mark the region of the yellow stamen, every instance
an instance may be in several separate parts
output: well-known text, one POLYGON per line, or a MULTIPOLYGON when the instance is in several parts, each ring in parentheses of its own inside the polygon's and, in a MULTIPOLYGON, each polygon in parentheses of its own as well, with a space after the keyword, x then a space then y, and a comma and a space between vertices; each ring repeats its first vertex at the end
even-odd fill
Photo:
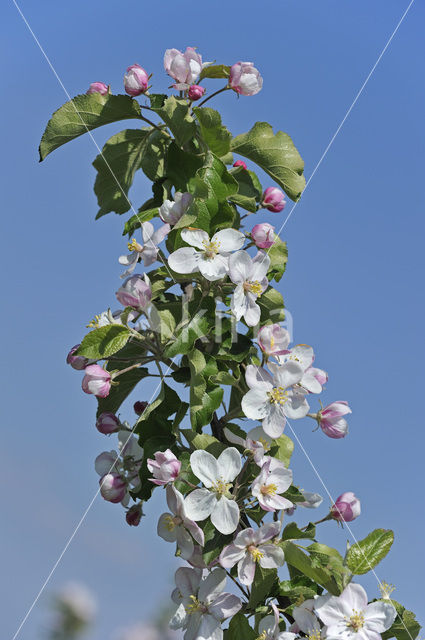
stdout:
POLYGON ((258 280, 254 280, 256 281, 246 281, 244 284, 244 290, 252 293, 258 297, 262 295, 263 288, 261 284, 258 280))
POLYGON ((270 448, 269 444, 266 439, 261 437, 256 441, 258 442, 262 445, 265 452, 269 451, 270 448))
POLYGON ((88 328, 97 328, 98 326, 99 321, 101 317, 100 315, 95 315, 93 319, 85 326, 88 328))
POLYGON ((220 243, 217 241, 204 241, 202 242, 204 249, 204 257, 208 259, 210 259, 214 258, 217 254, 219 250, 220 243))
POLYGON ((261 493, 264 495, 276 495, 277 491, 277 486, 274 484, 273 483, 266 485, 262 485, 261 489, 261 493))
POLYGON ((165 525, 168 531, 170 531, 170 532, 174 530, 176 526, 176 523, 174 519, 171 515, 167 515, 164 519, 165 521, 165 525))
POLYGON ((190 596, 191 603, 185 607, 186 612, 190 615, 191 615, 199 611, 203 611, 205 607, 204 606, 194 595, 190 596))
POLYGON ((256 640, 267 640, 267 635, 266 631, 263 631, 261 635, 259 636, 258 637, 256 640))
POLYGON ((390 599, 390 596, 395 589, 394 585, 388 583, 384 581, 379 586, 380 591, 383 599, 390 599))
POLYGON ((226 483, 222 480, 218 480, 212 487, 213 491, 215 491, 217 494, 222 495, 229 496, 231 487, 233 486, 232 483, 226 483))
POLYGON ((321 640, 321 633, 320 629, 313 629, 307 636, 308 640, 321 640))
POLYGON ((251 544, 251 546, 247 548, 254 562, 258 562, 260 559, 264 557, 264 553, 259 549, 251 544))
POLYGON ((268 394, 271 404, 278 404, 282 405, 285 404, 288 399, 288 392, 282 387, 274 387, 268 394))
POLYGON ((134 237, 128 244, 128 249, 131 253, 133 251, 137 252, 141 252, 143 248, 136 240, 134 237))
POLYGON ((353 610, 353 615, 349 618, 346 617, 346 625, 347 627, 351 627, 354 631, 358 632, 364 625, 365 621, 364 615, 361 611, 353 610))

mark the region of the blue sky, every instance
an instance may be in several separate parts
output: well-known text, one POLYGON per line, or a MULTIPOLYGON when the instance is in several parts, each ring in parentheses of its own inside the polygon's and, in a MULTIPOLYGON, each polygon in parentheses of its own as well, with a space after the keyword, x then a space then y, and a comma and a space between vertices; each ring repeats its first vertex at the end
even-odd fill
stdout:
MULTIPOLYGON (((418 587, 423 571, 423 434, 420 398, 423 394, 423 336, 424 130, 425 91, 423 76, 425 6, 417 0, 283 232, 289 246, 289 268, 279 287, 294 318, 295 341, 314 345, 318 364, 331 374, 324 400, 348 399, 353 409, 350 436, 337 442, 311 431, 309 421, 295 424, 296 431, 332 495, 353 489, 362 500, 363 514, 351 527, 359 539, 376 527, 394 528, 397 537, 392 552, 377 569, 378 577, 396 585, 394 597, 416 613, 424 625, 423 596, 418 587)), ((124 247, 121 230, 125 217, 110 215, 95 223, 96 203, 93 192, 95 147, 89 137, 79 139, 38 165, 37 145, 49 116, 66 98, 11 1, 0 8, 3 101, 1 170, 3 205, 1 242, 3 426, 1 461, 5 483, 2 493, 1 569, 4 637, 11 637, 98 487, 92 461, 100 451, 114 447, 94 429, 95 401, 80 391, 80 375, 65 365, 66 352, 81 338, 89 318, 113 304, 120 271, 117 259, 124 247)), ((137 62, 153 73, 154 90, 162 91, 170 84, 162 68, 163 51, 170 47, 197 46, 205 59, 228 63, 252 59, 264 75, 264 89, 257 97, 237 99, 229 92, 216 99, 225 123, 234 134, 246 131, 257 120, 265 120, 291 134, 304 159, 308 178, 408 3, 394 0, 253 2, 173 3, 90 1, 61 2, 21 0, 21 8, 70 94, 83 93, 94 79, 111 83, 114 92, 122 92, 122 75, 127 65, 137 62)), ((102 614, 92 640, 113 639, 113 629, 146 617, 167 603, 174 567, 171 548, 156 537, 156 518, 163 508, 163 493, 157 492, 139 529, 126 527, 120 507, 97 499, 19 636, 23 640, 41 638, 51 592, 69 580, 82 580, 97 593, 102 614)), ((301 450, 296 452, 292 465, 298 483, 321 493, 322 487, 301 450)), ((320 539, 343 550, 349 534, 326 522, 320 539)), ((147 184, 141 179, 130 194, 137 207, 146 198, 147 184)), ((120 127, 112 126, 94 133, 99 146, 120 127)), ((372 598, 378 596, 376 578, 369 576, 362 581, 372 598)), ((258 216, 279 227, 285 213, 258 216)), ((148 382, 139 395, 147 400, 155 388, 148 382)), ((133 417, 128 406, 122 417, 133 417)))

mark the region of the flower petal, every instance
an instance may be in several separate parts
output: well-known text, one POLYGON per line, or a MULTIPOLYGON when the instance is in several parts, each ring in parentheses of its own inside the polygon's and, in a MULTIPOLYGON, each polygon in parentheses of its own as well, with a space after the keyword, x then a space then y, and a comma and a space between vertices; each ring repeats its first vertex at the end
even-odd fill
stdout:
POLYGON ((169 542, 175 542, 177 538, 177 534, 176 527, 170 527, 170 520, 173 516, 169 513, 165 513, 160 516, 158 521, 157 530, 158 535, 166 541, 169 542))
POLYGON ((285 389, 293 385, 298 383, 302 378, 304 372, 302 367, 297 362, 289 361, 284 364, 274 368, 275 378, 277 382, 277 386, 281 386, 285 389))
MULTIPOLYGON (((216 618, 211 615, 206 614, 202 616, 200 625, 195 637, 196 637, 196 640, 222 640, 223 636, 223 632, 220 626, 220 622, 216 618)), ((185 634, 185 640, 190 640, 185 634)))
POLYGON ((200 481, 208 488, 212 487, 220 477, 219 465, 217 460, 213 455, 206 451, 198 449, 193 452, 190 457, 190 464, 193 472, 200 481))
POLYGON ((221 279, 225 277, 228 271, 228 257, 218 254, 212 258, 206 258, 201 255, 198 265, 199 270, 206 279, 210 281, 215 281, 221 279))
POLYGON ((243 558, 246 552, 245 548, 237 548, 234 544, 230 544, 224 548, 220 555, 220 559, 219 559, 221 566, 227 569, 232 567, 243 558))
POLYGON ((225 571, 221 568, 216 568, 203 580, 200 586, 198 594, 198 599, 202 602, 209 604, 215 600, 224 590, 227 580, 225 571))
POLYGON ((231 252, 236 251, 241 249, 245 241, 245 235, 241 232, 237 230, 228 228, 229 229, 224 229, 214 234, 211 240, 219 243, 219 252, 231 252))
POLYGON ((194 229, 184 228, 181 233, 181 238, 188 244, 201 250, 205 250, 205 244, 209 243, 209 238, 208 233, 200 229, 194 229))
MULTIPOLYGON (((250 389, 243 397, 241 403, 242 409, 246 417, 253 419, 261 419, 266 417, 269 412, 269 400, 267 394, 267 388, 263 387, 263 388, 250 389)), ((269 433, 273 438, 278 437, 269 433)), ((283 431, 283 427, 279 434, 280 436, 283 431)), ((268 433, 266 429, 264 430, 268 433)))
POLYGON ((231 534, 236 530, 239 523, 240 514, 238 505, 234 500, 230 500, 223 495, 214 505, 211 515, 211 521, 212 523, 220 533, 227 534, 231 534))
POLYGON ((217 464, 220 478, 226 483, 233 482, 242 469, 242 462, 241 455, 235 447, 229 447, 222 452, 217 460, 217 464))
POLYGON ((183 247, 171 253, 168 259, 168 263, 170 268, 177 273, 187 274, 188 273, 192 273, 198 271, 198 264, 200 257, 197 251, 191 247, 183 247))
POLYGON ((242 604, 239 598, 233 594, 227 593, 223 593, 219 595, 209 607, 210 613, 217 619, 221 621, 226 619, 236 614, 241 608, 242 604))
POLYGON ((191 536, 187 530, 182 526, 178 526, 176 529, 176 541, 181 553, 181 557, 187 561, 193 554, 194 550, 194 544, 191 536))
POLYGON ((249 254, 245 251, 239 251, 232 254, 229 259, 229 275, 231 279, 235 284, 242 283, 248 280, 252 280, 251 276, 253 269, 252 260, 249 254))
POLYGON ((253 558, 249 552, 247 552, 242 560, 238 564, 238 577, 241 583, 248 586, 251 585, 254 580, 255 574, 256 564, 253 558))
POLYGON ((273 386, 273 379, 271 375, 262 367, 258 367, 251 364, 247 366, 245 376, 246 382, 251 389, 264 386, 265 385, 267 386, 267 390, 271 390, 273 386))
POLYGON ((207 518, 213 510, 217 501, 215 494, 205 489, 196 489, 185 497, 185 502, 184 506, 186 515, 190 520, 201 521, 207 518))
POLYGON ((378 601, 368 605, 364 611, 364 615, 367 628, 379 634, 389 629, 392 625, 397 614, 395 607, 391 604, 386 602, 378 601))
POLYGON ((270 259, 269 255, 265 253, 260 251, 255 257, 252 262, 253 267, 251 280, 255 280, 262 281, 266 276, 270 266, 270 259))
POLYGON ((175 580, 176 586, 179 591, 182 598, 188 598, 192 595, 196 594, 198 590, 201 579, 202 574, 202 570, 186 567, 181 567, 177 569, 175 576, 175 580))
POLYGON ((259 563, 262 568, 267 569, 276 568, 282 566, 284 563, 284 553, 281 547, 271 544, 261 546, 261 551, 264 555, 259 559, 259 563))

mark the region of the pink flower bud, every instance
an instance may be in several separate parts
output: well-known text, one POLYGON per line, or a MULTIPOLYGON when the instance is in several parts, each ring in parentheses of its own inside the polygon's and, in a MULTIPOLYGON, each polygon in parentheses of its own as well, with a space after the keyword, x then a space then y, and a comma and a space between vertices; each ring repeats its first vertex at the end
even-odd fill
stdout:
POLYGON ((135 64, 128 67, 126 72, 124 76, 124 86, 126 93, 133 97, 138 96, 145 92, 147 89, 149 80, 147 72, 138 64, 135 64))
POLYGON ((275 240, 275 235, 273 226, 267 223, 261 223, 254 226, 251 232, 251 236, 255 244, 259 248, 268 249, 274 244, 275 240))
POLYGON ((69 352, 67 356, 66 361, 70 366, 76 370, 82 370, 86 368, 90 361, 86 357, 82 356, 77 356, 73 354, 80 348, 80 344, 76 344, 78 345, 73 346, 69 352))
POLYGON ((288 347, 290 340, 289 332, 278 324, 273 324, 269 325, 265 325, 259 330, 257 338, 260 349, 268 356, 285 355, 288 351, 288 347))
POLYGON ((348 425, 346 421, 342 416, 352 412, 346 401, 337 401, 332 403, 317 413, 317 418, 320 426, 323 432, 330 438, 337 439, 345 437, 348 432, 348 425))
POLYGON ((307 372, 315 378, 319 383, 322 387, 326 384, 328 380, 328 376, 327 372, 315 367, 309 367, 306 372, 307 372))
POLYGON ((127 488, 126 483, 118 473, 113 472, 105 475, 99 480, 100 488, 100 492, 103 498, 108 501, 114 503, 120 503, 125 497, 127 488))
POLYGON ((202 69, 202 58, 193 47, 187 47, 184 53, 176 49, 167 49, 164 56, 164 66, 165 70, 176 82, 175 88, 183 90, 187 88, 194 83, 200 74, 202 69))
POLYGON ((153 474, 154 478, 150 479, 150 481, 157 485, 166 485, 176 480, 179 474, 181 467, 181 463, 171 451, 168 449, 164 452, 159 451, 154 454, 154 459, 147 459, 147 466, 149 471, 153 474))
POLYGON ((131 526, 138 526, 140 522, 142 515, 143 515, 142 510, 142 504, 140 503, 132 506, 126 513, 126 522, 131 526))
POLYGON ((247 166, 245 162, 242 160, 238 160, 234 162, 233 167, 241 167, 246 170, 247 170, 247 166))
POLYGON ((205 88, 199 85, 190 85, 188 92, 188 96, 190 100, 195 101, 201 98, 204 94, 206 90, 205 88))
POLYGON ((152 295, 151 289, 145 278, 139 275, 134 275, 127 278, 116 294, 118 301, 124 306, 130 306, 143 311, 150 303, 152 295))
POLYGON ((139 415, 139 416, 143 414, 148 405, 148 402, 144 401, 136 401, 134 404, 133 408, 136 414, 139 415))
POLYGON ((268 187, 264 192, 262 202, 262 206, 273 212, 279 212, 283 210, 286 204, 285 197, 284 193, 276 187, 268 187))
POLYGON ((231 66, 230 73, 229 84, 231 88, 239 94, 247 96, 255 95, 262 89, 263 83, 262 77, 258 71, 251 62, 238 62, 231 66))
POLYGON ((102 95, 106 95, 111 92, 110 91, 110 86, 102 82, 94 82, 90 84, 89 88, 86 93, 88 95, 96 93, 100 93, 102 95))
POLYGON ((98 397, 104 398, 108 396, 111 388, 111 375, 100 366, 96 364, 93 364, 86 367, 84 377, 82 381, 82 388, 85 393, 94 395, 98 397))
POLYGON ((330 514, 332 518, 338 521, 351 522, 359 516, 361 512, 361 505, 360 501, 353 492, 345 492, 338 497, 335 503, 331 508, 330 514))
POLYGON ((96 427, 99 432, 106 435, 113 433, 119 430, 120 423, 119 420, 115 414, 108 412, 102 412, 99 416, 96 422, 96 427))

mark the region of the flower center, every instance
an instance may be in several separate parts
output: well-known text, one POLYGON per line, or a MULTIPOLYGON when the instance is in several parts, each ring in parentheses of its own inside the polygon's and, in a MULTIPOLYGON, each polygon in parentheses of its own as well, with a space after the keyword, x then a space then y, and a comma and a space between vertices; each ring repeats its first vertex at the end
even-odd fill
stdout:
POLYGON ((288 399, 288 392, 282 387, 274 387, 269 393, 268 391, 268 396, 271 404, 278 404, 282 405, 285 404, 288 399))
POLYGON ((195 595, 191 595, 190 597, 191 603, 186 606, 185 609, 187 613, 187 614, 192 615, 197 612, 201 612, 205 613, 207 609, 204 604, 197 599, 195 595))
POLYGON ((231 487, 233 486, 232 483, 226 483, 222 480, 218 480, 212 487, 212 490, 219 495, 222 496, 224 495, 229 496, 231 487))
POLYGON ((365 621, 364 615, 361 611, 353 610, 353 614, 350 618, 346 618, 346 625, 347 627, 351 627, 354 631, 358 632, 364 625, 365 621))
POLYGON ((140 253, 143 249, 143 247, 137 242, 135 238, 133 238, 128 244, 128 249, 131 253, 133 251, 138 252, 140 253))
POLYGON ((317 628, 313 630, 307 635, 308 640, 321 640, 321 633, 320 629, 317 628))
POLYGON ((256 281, 245 281, 244 286, 243 284, 245 292, 250 292, 259 297, 262 293, 263 288, 261 284, 258 280, 254 280, 256 281))
POLYGON ((258 442, 261 444, 265 452, 269 451, 270 447, 269 444, 265 438, 260 437, 257 441, 258 442))
POLYGON ((265 631, 264 630, 260 636, 257 636, 259 637, 255 640, 267 640, 268 636, 267 637, 267 632, 265 631))
POLYGON ((202 242, 204 249, 204 257, 207 259, 211 259, 215 257, 218 253, 220 244, 218 241, 204 241, 202 242))
POLYGON ((379 588, 381 592, 382 598, 386 599, 390 599, 390 597, 392 593, 395 589, 394 585, 389 584, 386 582, 382 582, 379 586, 379 588))
POLYGON ((277 487, 275 484, 271 483, 271 484, 261 486, 261 493, 264 495, 276 495, 277 491, 277 487))
POLYGON ((182 524, 182 519, 178 516, 172 517, 171 515, 167 515, 164 520, 165 520, 165 525, 168 531, 172 531, 178 526, 182 524))
POLYGON ((248 547, 248 550, 254 562, 258 562, 263 556, 264 558, 264 553, 259 549, 253 545, 252 545, 248 547))

